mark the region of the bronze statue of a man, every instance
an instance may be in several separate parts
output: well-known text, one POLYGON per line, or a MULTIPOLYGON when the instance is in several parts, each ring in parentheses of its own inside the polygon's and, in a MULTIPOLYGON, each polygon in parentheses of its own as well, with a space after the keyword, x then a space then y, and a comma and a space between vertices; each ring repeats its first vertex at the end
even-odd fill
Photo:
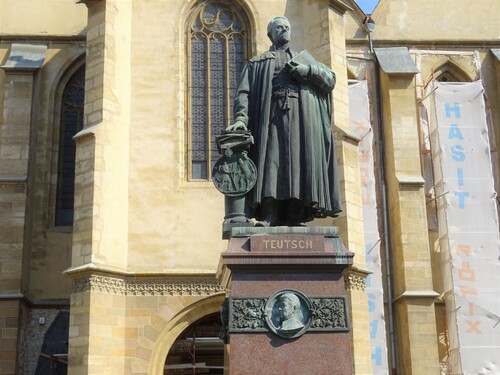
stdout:
POLYGON ((317 217, 336 216, 341 210, 341 205, 331 124, 332 118, 332 108, 331 93, 335 84, 335 74, 326 66, 318 62, 306 51, 298 53, 290 49, 289 45, 291 33, 289 21, 284 17, 276 17, 268 25, 268 35, 272 42, 271 50, 249 60, 242 72, 235 99, 234 122, 226 131, 250 130, 255 140, 250 156, 257 168, 257 181, 255 187, 247 195, 249 215, 259 221, 256 225, 273 226, 285 225, 292 226, 301 226, 317 217))

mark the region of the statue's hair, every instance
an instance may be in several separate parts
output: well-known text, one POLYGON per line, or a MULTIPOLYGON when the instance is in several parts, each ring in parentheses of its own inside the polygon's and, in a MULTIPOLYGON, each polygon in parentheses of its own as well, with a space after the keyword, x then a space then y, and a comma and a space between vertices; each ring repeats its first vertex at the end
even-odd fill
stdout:
POLYGON ((300 300, 298 296, 292 293, 287 292, 287 293, 282 294, 279 298, 281 301, 288 300, 291 302, 294 307, 295 312, 296 312, 301 320, 303 319, 303 316, 301 308, 301 304, 300 300))
POLYGON ((289 22, 287 18, 288 17, 282 16, 277 16, 270 21, 267 26, 267 33, 270 38, 272 27, 277 20, 279 19, 283 19, 289 22))

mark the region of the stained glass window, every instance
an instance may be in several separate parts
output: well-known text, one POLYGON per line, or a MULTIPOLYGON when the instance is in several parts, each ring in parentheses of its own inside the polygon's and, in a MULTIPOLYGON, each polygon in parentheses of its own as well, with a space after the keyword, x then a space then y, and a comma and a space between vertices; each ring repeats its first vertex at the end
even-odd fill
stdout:
POLYGON ((59 146, 58 173, 56 200, 56 211, 55 224, 58 226, 71 226, 73 222, 75 167, 76 144, 72 137, 83 128, 84 91, 85 73, 85 66, 81 66, 68 81, 63 92, 61 107, 59 146))
POLYGON ((230 2, 216 1, 204 1, 199 4, 192 14, 189 27, 189 52, 190 68, 188 80, 189 84, 189 107, 190 135, 188 153, 190 162, 189 175, 191 179, 209 179, 211 170, 213 166, 219 157, 215 144, 215 136, 220 134, 230 123, 232 119, 232 112, 233 100, 238 80, 248 51, 247 23, 243 17, 244 13, 230 2))

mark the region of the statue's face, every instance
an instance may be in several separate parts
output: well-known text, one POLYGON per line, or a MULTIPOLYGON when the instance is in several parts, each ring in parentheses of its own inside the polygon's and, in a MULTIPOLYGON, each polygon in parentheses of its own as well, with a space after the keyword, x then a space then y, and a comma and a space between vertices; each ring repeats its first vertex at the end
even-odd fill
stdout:
POLYGON ((296 305, 295 307, 292 301, 291 302, 288 298, 284 298, 279 301, 278 308, 279 313, 281 318, 284 320, 288 319, 294 315, 296 309, 296 305))
POLYGON ((274 20, 271 26, 270 33, 270 37, 274 45, 282 45, 290 42, 291 34, 291 29, 288 20, 281 18, 279 18, 274 20))

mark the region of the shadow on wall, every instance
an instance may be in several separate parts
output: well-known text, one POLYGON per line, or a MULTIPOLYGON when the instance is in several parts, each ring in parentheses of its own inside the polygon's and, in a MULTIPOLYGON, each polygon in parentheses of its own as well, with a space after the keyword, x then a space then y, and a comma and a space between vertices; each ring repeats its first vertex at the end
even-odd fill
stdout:
POLYGON ((67 375, 68 344, 69 328, 69 311, 60 311, 45 334, 43 343, 39 357, 35 375, 67 375))

